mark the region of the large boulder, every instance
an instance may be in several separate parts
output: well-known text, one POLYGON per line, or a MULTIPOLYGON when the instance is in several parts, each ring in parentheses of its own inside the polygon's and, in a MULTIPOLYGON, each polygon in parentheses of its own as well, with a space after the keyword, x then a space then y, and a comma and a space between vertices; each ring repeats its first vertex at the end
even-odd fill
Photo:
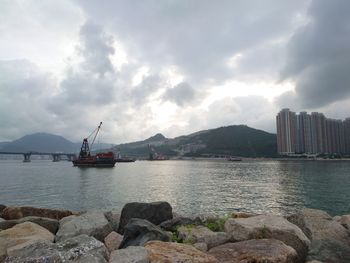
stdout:
POLYGON ((19 219, 7 220, 1 221, 0 219, 0 230, 4 230, 12 227, 18 224, 20 224, 26 222, 31 222, 41 226, 45 228, 54 234, 57 232, 59 224, 58 220, 47 218, 33 216, 29 216, 19 219))
POLYGON ((112 232, 112 228, 102 212, 96 211, 91 211, 85 213, 78 216, 71 216, 61 219, 59 223, 59 229, 56 235, 56 241, 61 241, 65 239, 83 234, 87 235, 92 236, 101 241, 103 241, 106 236, 111 232, 112 232))
POLYGON ((111 252, 118 249, 123 239, 123 236, 113 231, 112 231, 104 240, 105 245, 107 248, 109 252, 111 252))
POLYGON ((36 224, 30 222, 26 222, 17 225, 9 229, 0 231, 0 250, 3 254, 5 250, 7 255, 11 253, 11 252, 22 248, 30 244, 35 243, 39 241, 43 241, 54 242, 54 235, 46 229, 36 224))
POLYGON ((310 242, 309 240, 301 230, 301 229, 287 220, 281 216, 271 215, 261 215, 247 218, 228 219, 225 224, 225 230, 231 237, 231 241, 242 241, 252 239, 275 239, 279 240, 283 242, 287 245, 293 247, 297 251, 298 255, 298 262, 303 262, 305 260, 310 242))
POLYGON ((92 263, 108 263, 108 252, 103 243, 92 237, 85 235, 81 235, 66 240, 62 242, 56 243, 39 242, 32 244, 14 252, 6 259, 5 263, 30 263, 34 262, 39 263, 58 263, 69 262, 92 263))
POLYGON ((114 250, 111 254, 109 263, 149 263, 149 258, 147 250, 143 247, 137 246, 130 246, 124 249, 114 250))
POLYGON ((134 203, 129 203, 124 206, 122 210, 118 231, 120 234, 124 234, 124 228, 128 223, 130 219, 135 218, 145 219, 154 224, 157 225, 165 221, 173 218, 172 212, 172 208, 168 202, 162 202, 144 203, 132 202, 134 203))
POLYGON ((311 242, 310 248, 308 256, 308 260, 318 260, 324 262, 336 262, 340 263, 350 262, 350 244, 349 233, 347 229, 325 212, 320 210, 304 208, 298 213, 288 217, 288 220, 301 228, 308 237, 310 238, 311 242))
POLYGON ((29 216, 45 217, 48 218, 59 220, 67 216, 69 216, 73 214, 73 212, 66 210, 58 210, 41 208, 29 207, 6 207, 1 213, 0 217, 1 217, 7 220, 18 219, 29 216))
POLYGON ((223 232, 214 232, 203 226, 182 226, 178 228, 178 238, 184 242, 187 243, 203 243, 207 244, 208 249, 212 248, 213 247, 218 246, 227 242, 230 240, 230 236, 227 233, 223 232))
POLYGON ((240 263, 244 262, 267 263, 293 263, 297 262, 297 252, 291 247, 286 245, 282 242, 278 240, 272 239, 255 239, 251 240, 232 243, 227 243, 214 248, 210 249, 208 253, 213 256, 221 263, 240 263))
POLYGON ((171 242, 151 241, 147 243, 146 242, 145 247, 149 254, 150 263, 156 263, 160 262, 175 263, 191 262, 202 263, 220 263, 216 258, 201 251, 195 248, 190 245, 171 242))
POLYGON ((299 227, 307 235, 310 240, 317 240, 330 238, 346 243, 350 244, 349 234, 347 230, 338 222, 334 220, 329 214, 324 211, 314 209, 304 208, 299 212, 288 217, 287 219, 291 222, 299 227))
POLYGON ((133 218, 128 223, 125 228, 124 237, 122 242, 119 248, 125 248, 129 246, 143 246, 147 242, 151 240, 171 241, 169 235, 158 227, 154 225, 148 221, 143 219, 133 218))

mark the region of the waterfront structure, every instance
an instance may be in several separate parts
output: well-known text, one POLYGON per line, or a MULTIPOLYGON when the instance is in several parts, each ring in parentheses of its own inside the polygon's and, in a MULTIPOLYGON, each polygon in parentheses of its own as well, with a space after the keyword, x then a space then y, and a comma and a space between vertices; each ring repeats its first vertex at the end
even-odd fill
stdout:
POLYGON ((301 112, 297 114, 287 109, 282 109, 276 117, 277 131, 277 139, 278 153, 282 155, 305 154, 350 154, 350 117, 345 120, 328 119, 322 113, 314 112, 310 114, 306 112, 301 112))

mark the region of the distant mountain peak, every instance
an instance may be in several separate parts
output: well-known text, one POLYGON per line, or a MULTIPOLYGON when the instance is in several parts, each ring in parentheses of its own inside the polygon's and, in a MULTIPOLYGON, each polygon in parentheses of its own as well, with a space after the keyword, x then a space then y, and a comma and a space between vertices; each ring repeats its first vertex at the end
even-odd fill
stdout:
POLYGON ((147 139, 147 141, 162 141, 166 139, 166 137, 160 133, 157 133, 157 134, 147 139))

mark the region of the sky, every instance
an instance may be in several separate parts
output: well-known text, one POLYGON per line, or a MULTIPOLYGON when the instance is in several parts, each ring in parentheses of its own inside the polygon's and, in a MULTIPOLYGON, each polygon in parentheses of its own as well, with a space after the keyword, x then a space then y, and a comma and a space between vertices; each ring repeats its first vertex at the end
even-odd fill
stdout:
POLYGON ((102 140, 111 143, 121 143, 145 139, 159 132, 170 138, 202 130, 223 126, 243 124, 270 132, 276 132, 275 117, 281 108, 289 108, 294 111, 322 111, 327 117, 343 119, 350 115, 350 0, 221 0, 217 1, 201 0, 107 0, 103 1, 91 0, 0 0, 0 141, 10 141, 31 133, 44 132, 60 135, 77 142, 89 135, 102 120, 102 140))

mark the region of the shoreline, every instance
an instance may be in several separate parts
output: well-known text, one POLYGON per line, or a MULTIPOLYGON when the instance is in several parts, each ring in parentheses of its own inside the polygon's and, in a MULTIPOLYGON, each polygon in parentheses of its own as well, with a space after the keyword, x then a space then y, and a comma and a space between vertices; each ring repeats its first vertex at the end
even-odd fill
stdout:
POLYGON ((330 262, 346 263, 350 258, 350 215, 340 215, 333 217, 321 210, 304 208, 288 216, 269 214, 258 214, 242 212, 233 212, 224 216, 219 216, 212 214, 199 214, 191 216, 181 215, 173 211, 171 205, 166 202, 140 203, 135 202, 125 204, 122 210, 113 210, 105 212, 94 210, 79 212, 31 207, 7 207, 0 204, 0 263, 33 262, 99 262, 103 263, 132 262, 172 262, 176 263, 185 262, 237 263, 239 256, 252 262, 293 263, 311 262, 313 259, 323 263, 330 262))

